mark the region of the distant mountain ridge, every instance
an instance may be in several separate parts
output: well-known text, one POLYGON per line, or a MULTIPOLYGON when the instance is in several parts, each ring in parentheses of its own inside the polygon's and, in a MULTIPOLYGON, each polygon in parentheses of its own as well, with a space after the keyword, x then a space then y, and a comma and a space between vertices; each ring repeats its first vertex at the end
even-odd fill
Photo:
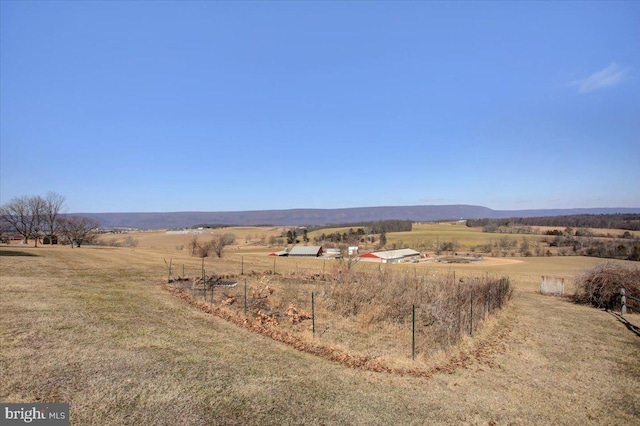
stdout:
POLYGON ((389 206, 328 209, 302 209, 219 212, 169 212, 147 213, 74 213, 97 220, 105 228, 121 227, 143 229, 169 229, 191 227, 198 224, 214 224, 247 226, 258 225, 290 226, 342 224, 396 219, 401 220, 410 220, 415 222, 472 219, 490 219, 516 217, 537 217, 588 214, 640 213, 640 208, 593 208, 559 209, 501 210, 494 210, 483 206, 467 205, 419 205, 417 206, 389 206))

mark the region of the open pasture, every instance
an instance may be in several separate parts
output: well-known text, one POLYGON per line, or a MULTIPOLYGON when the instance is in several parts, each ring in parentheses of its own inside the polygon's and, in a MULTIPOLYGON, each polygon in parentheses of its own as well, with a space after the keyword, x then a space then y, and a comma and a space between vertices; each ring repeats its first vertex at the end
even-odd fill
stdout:
POLYGON ((410 245, 417 242, 430 241, 435 243, 438 240, 456 240, 463 248, 469 248, 481 244, 488 243, 491 239, 496 237, 490 234, 482 233, 480 227, 468 227, 463 223, 454 222, 454 223, 443 222, 441 223, 418 223, 413 225, 412 231, 408 232, 399 232, 388 234, 388 242, 391 243, 400 241, 410 245))
MULTIPOLYGON (((516 291, 508 307, 473 338, 464 340, 458 350, 430 360, 441 369, 429 379, 359 370, 300 351, 209 315, 171 295, 164 287, 168 261, 196 276, 203 262, 177 247, 175 234, 127 234, 138 240, 137 247, 26 247, 18 245, 0 246, 0 401, 70 402, 72 424, 357 424, 637 424, 640 420, 640 339, 612 313, 573 304, 565 299, 537 294, 541 274, 570 278, 598 264, 602 259, 575 257, 492 258, 473 264, 444 264, 430 263, 387 265, 357 263, 354 268, 391 268, 412 273, 416 268, 464 275, 504 274, 510 277, 516 291)), ((227 248, 222 259, 205 258, 205 269, 221 274, 275 268, 277 273, 290 274, 337 267, 338 263, 318 259, 272 258, 238 243, 227 248)), ((627 318, 638 325, 638 313, 627 318)))

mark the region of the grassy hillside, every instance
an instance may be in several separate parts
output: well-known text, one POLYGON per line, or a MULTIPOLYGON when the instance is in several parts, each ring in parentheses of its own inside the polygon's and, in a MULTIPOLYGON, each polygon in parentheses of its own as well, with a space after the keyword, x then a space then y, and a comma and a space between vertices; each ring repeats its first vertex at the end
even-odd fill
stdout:
MULTIPOLYGON (((0 247, 0 401, 70 402, 72 424, 324 424, 328 425, 453 424, 637 424, 640 420, 640 340, 613 314, 536 293, 541 274, 557 275, 569 278, 599 263, 600 259, 572 257, 490 259, 473 265, 407 264, 388 267, 452 270, 460 274, 507 273, 517 289, 510 305, 485 331, 463 345, 461 354, 450 354, 465 362, 451 363, 451 359, 439 359, 442 371, 427 379, 357 370, 297 350, 207 315, 172 295, 160 284, 166 280, 165 259, 196 273, 202 264, 179 247, 177 237, 160 233, 134 236, 139 242, 135 248, 91 247, 25 247, 16 245, 0 247)), ((220 272, 273 267, 274 261, 245 239, 227 249, 223 259, 205 259, 206 268, 220 272)), ((327 264, 317 259, 277 259, 277 268, 321 268, 327 264)), ((486 237, 471 230, 468 235, 456 234, 462 242, 486 237)), ((434 238, 418 227, 419 238, 434 238)), ((637 314, 629 319, 639 324, 637 314)))

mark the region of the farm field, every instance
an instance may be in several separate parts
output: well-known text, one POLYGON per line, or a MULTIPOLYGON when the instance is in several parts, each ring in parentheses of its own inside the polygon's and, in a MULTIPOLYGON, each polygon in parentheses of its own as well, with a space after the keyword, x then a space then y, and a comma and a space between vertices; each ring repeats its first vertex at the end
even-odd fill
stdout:
MULTIPOLYGON (((333 425, 442 424, 637 424, 640 420, 640 339, 612 313, 570 303, 567 299, 539 295, 540 275, 560 276, 570 280, 604 260, 576 256, 487 258, 474 264, 443 264, 426 262, 384 266, 412 270, 455 271, 457 275, 502 274, 509 276, 515 289, 511 303, 481 332, 445 357, 433 360, 444 368, 429 379, 360 370, 294 349, 202 312, 166 290, 168 260, 186 275, 196 275, 203 263, 182 248, 190 237, 157 231, 104 237, 136 240, 135 247, 88 246, 83 248, 0 246, 0 401, 70 402, 72 424, 318 424, 333 425), (467 359, 456 364, 451 359, 467 359)), ((256 235, 280 235, 282 229, 260 228, 222 231, 236 233, 236 243, 226 248, 222 259, 206 258, 204 267, 221 274, 276 269, 279 274, 335 268, 334 260, 270 258, 265 254, 278 248, 253 244, 256 235)), ((463 246, 480 244, 491 236, 474 229, 452 225, 418 225, 413 233, 390 234, 388 241, 457 238, 463 246)), ((629 321, 640 326, 639 314, 627 315, 629 321)), ((362 262, 354 268, 380 267, 362 262)))

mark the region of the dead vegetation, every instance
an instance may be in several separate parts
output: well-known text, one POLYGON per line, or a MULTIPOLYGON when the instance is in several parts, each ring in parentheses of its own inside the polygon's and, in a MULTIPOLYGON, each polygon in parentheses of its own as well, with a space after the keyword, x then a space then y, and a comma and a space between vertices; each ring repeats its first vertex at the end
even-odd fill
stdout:
POLYGON ((640 299, 640 270, 636 267, 630 267, 620 264, 608 262, 599 265, 579 276, 576 280, 576 292, 572 299, 576 302, 583 304, 589 304, 598 308, 611 310, 620 308, 621 294, 621 289, 624 288, 627 294, 640 299))
POLYGON ((244 284, 221 292, 211 287, 204 293, 201 281, 190 287, 181 286, 179 281, 174 284, 188 292, 193 301, 199 308, 257 332, 280 341, 293 342, 296 347, 334 359, 337 352, 350 364, 367 369, 405 372, 411 370, 420 375, 429 370, 428 360, 435 354, 448 350, 479 330, 486 319, 500 310, 511 297, 512 288, 508 278, 487 275, 456 277, 454 273, 437 274, 417 271, 363 269, 359 271, 338 267, 329 272, 305 275, 293 274, 281 275, 269 273, 245 278, 244 284), (412 364, 408 369, 405 364, 408 360, 412 364))

